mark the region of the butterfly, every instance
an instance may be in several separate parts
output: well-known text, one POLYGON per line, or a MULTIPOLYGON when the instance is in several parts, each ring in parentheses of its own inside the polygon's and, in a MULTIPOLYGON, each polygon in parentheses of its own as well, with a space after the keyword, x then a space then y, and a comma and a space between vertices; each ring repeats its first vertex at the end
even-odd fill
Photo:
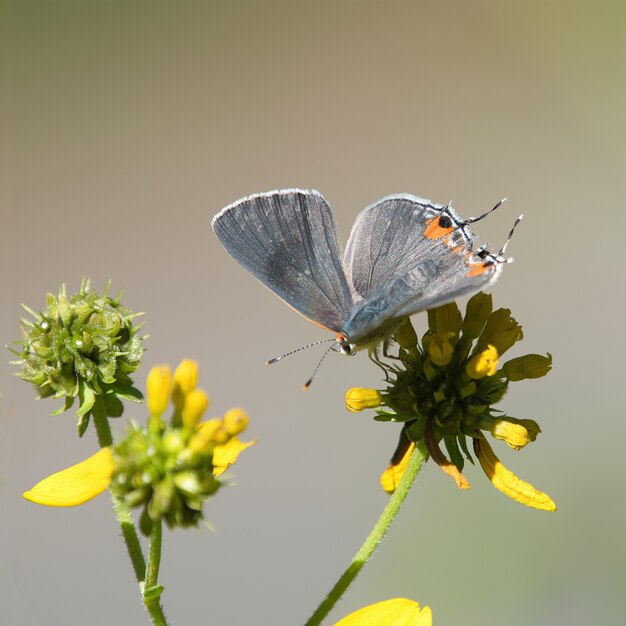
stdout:
POLYGON ((468 225, 478 221, 499 207, 503 201, 481 216, 464 220, 450 207, 406 193, 386 196, 362 210, 355 220, 344 253, 340 254, 335 224, 329 204, 319 192, 314 190, 284 189, 251 195, 226 206, 212 219, 212 226, 218 239, 233 258, 272 292, 308 320, 335 333, 335 351, 351 356, 364 347, 371 350, 395 331, 403 318, 477 292, 495 281, 507 260, 502 256, 521 215, 515 223, 503 248, 497 253, 490 252, 483 246, 474 250, 475 237, 468 225))

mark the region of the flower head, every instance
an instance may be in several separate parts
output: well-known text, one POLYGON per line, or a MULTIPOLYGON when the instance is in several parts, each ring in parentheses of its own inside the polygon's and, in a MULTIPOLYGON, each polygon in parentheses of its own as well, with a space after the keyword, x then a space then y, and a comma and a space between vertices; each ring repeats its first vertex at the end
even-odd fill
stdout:
MULTIPOLYGON (((494 404, 501 400, 510 382, 546 375, 551 367, 551 356, 531 355, 515 358, 500 366, 500 357, 523 337, 522 329, 508 309, 492 310, 491 295, 480 293, 469 300, 463 319, 455 302, 427 312, 429 327, 421 341, 406 341, 411 334, 406 327, 408 320, 402 322, 402 339, 397 358, 385 365, 388 372, 387 388, 378 392, 377 420, 404 423, 400 442, 390 464, 381 477, 381 482, 386 491, 393 492, 403 473, 414 445, 423 442, 433 460, 464 490, 470 487, 462 473, 465 459, 472 460, 468 438, 474 441, 474 450, 483 468, 494 485, 512 498, 529 506, 553 511, 555 503, 504 468, 485 440, 485 432, 502 441, 517 451, 534 440, 540 431, 537 422, 513 418, 494 408, 494 404), (443 443, 449 459, 439 446, 443 443)), ((355 404, 353 399, 361 390, 348 390, 347 395, 348 408, 355 404)), ((373 397, 375 390, 368 390, 373 397)))
POLYGON ((147 403, 151 414, 146 427, 131 423, 125 436, 111 448, 104 448, 85 461, 48 477, 23 495, 35 503, 53 506, 71 506, 84 503, 108 488, 131 507, 142 507, 141 530, 148 535, 154 522, 162 518, 170 527, 196 526, 203 518, 202 509, 204 501, 228 482, 218 478, 237 458, 241 452, 256 442, 241 442, 236 436, 246 429, 249 419, 243 409, 230 409, 223 418, 215 418, 199 422, 209 403, 206 393, 196 388, 195 384, 186 386, 182 399, 179 395, 169 423, 163 418, 168 405, 162 399, 174 394, 171 374, 167 366, 157 366, 148 374, 147 403), (174 425, 174 418, 182 414, 182 420, 174 425))
POLYGON ((89 280, 83 280, 78 293, 68 297, 65 286, 61 286, 57 296, 47 294, 45 311, 37 313, 24 305, 35 321, 21 319, 22 350, 12 350, 19 358, 20 371, 17 375, 32 384, 40 397, 65 397, 65 405, 53 414, 68 410, 78 397, 79 405, 76 415, 81 419, 80 435, 87 428, 89 411, 94 407, 96 396, 101 395, 106 403, 107 416, 120 416, 123 410, 121 399, 140 400, 142 394, 133 387, 130 375, 139 367, 143 352, 142 339, 137 333, 142 326, 133 324, 137 315, 120 303, 121 295, 114 299, 108 295, 108 283, 102 295, 91 292, 89 280))

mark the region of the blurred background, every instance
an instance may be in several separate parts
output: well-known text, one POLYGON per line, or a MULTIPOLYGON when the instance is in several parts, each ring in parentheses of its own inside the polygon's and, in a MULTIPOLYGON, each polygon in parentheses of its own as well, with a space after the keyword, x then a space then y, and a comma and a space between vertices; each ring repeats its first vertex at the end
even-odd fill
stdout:
MULTIPOLYGON (((301 390, 323 350, 310 349, 267 369, 264 360, 328 335, 283 305, 227 256, 209 228, 212 215, 241 196, 282 187, 319 188, 333 208, 343 242, 359 209, 388 193, 408 192, 453 205, 464 216, 479 214, 506 196, 506 205, 474 228, 483 240, 499 248, 517 214, 526 214, 508 251, 515 259, 492 290, 496 306, 511 307, 527 338, 513 353, 552 352, 555 366, 548 378, 515 384, 500 406, 511 415, 538 420, 544 432, 535 443, 518 454, 499 444, 494 449, 511 469, 552 496, 560 509, 552 515, 524 508, 493 489, 478 466, 465 469, 473 489, 462 493, 431 463, 425 467, 389 535, 327 623, 363 605, 398 595, 432 606, 436 625, 623 624, 626 571, 624 468, 624 243, 626 180, 626 5, 619 2, 264 2, 0 1, 1 123, 0 342, 19 338, 20 302, 38 310, 63 281, 73 293, 86 275, 99 292, 109 278, 128 306, 146 312, 147 353, 135 380, 141 389, 151 365, 193 357, 201 363, 201 385, 211 393, 214 415, 239 404, 248 410, 257 444, 234 467, 238 486, 221 491, 205 509, 217 532, 176 531, 165 535, 162 571, 165 607, 172 624, 287 625, 303 624, 350 560, 387 501, 377 482, 398 440, 398 427, 345 411, 343 394, 351 386, 381 386, 379 372, 362 353, 352 360, 330 355, 308 393, 301 390)), ((98 446, 92 429, 78 441, 73 414, 48 417, 60 402, 35 400, 30 386, 16 379, 6 351, 0 381, 0 622, 17 626, 147 624, 108 497, 71 510, 36 507, 20 494, 46 475, 89 456, 98 446)), ((128 417, 145 420, 145 407, 131 404, 116 425, 119 433, 128 417)), ((424 314, 413 318, 419 332, 425 330, 424 314)))

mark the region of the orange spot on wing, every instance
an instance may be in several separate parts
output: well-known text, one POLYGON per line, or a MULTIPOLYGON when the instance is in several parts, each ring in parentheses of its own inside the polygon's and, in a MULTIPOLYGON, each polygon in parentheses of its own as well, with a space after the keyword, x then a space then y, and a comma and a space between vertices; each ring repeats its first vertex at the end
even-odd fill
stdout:
POLYGON ((440 227, 440 217, 436 217, 428 221, 428 225, 424 232, 425 236, 430 239, 438 239, 450 233, 454 230, 454 225, 447 228, 440 227))
POLYGON ((482 263, 472 268, 474 269, 472 269, 467 275, 469 277, 479 276, 480 275, 487 271, 492 265, 491 263, 482 263))

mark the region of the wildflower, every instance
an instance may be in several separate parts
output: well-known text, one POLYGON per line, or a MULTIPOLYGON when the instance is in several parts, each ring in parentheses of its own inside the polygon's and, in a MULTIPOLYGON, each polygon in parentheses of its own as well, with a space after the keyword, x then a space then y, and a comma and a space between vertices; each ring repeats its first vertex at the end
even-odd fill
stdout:
MULTIPOLYGON (((537 422, 513 418, 495 409, 494 405, 505 395, 510 382, 546 375, 551 368, 552 356, 530 355, 515 358, 500 366, 500 357, 523 337, 522 329, 508 309, 492 310, 491 296, 480 292, 469 300, 463 319, 455 302, 428 312, 429 329, 421 339, 409 345, 404 338, 411 335, 406 326, 408 319, 402 322, 403 341, 398 352, 398 358, 385 365, 389 378, 386 389, 378 392, 379 402, 376 419, 380 421, 402 422, 403 426, 398 447, 389 465, 380 478, 385 491, 393 492, 401 479, 414 446, 422 441, 432 458, 463 490, 470 487, 462 473, 465 459, 473 462, 468 443, 470 437, 482 468, 495 486, 515 500, 532 507, 550 511, 556 508, 548 496, 539 492, 504 468, 485 439, 485 432, 518 450, 535 440, 540 430, 537 422), (442 441, 449 459, 439 446, 442 441)), ((354 399, 364 390, 352 389, 347 392, 347 407, 355 406, 354 399)), ((367 390, 372 398, 376 390, 367 390)))
MULTIPOLYGON (((85 461, 48 477, 23 495, 35 503, 51 506, 74 506, 88 501, 108 488, 132 507, 143 507, 141 526, 143 532, 148 535, 153 522, 162 519, 171 527, 196 525, 203 519, 202 506, 204 501, 226 483, 218 478, 238 457, 241 452, 256 442, 241 442, 237 437, 247 426, 249 419, 242 409, 232 409, 223 417, 199 422, 208 405, 208 396, 194 385, 187 385, 181 401, 183 419, 181 424, 177 426, 162 419, 168 403, 162 401, 169 389, 173 395, 171 374, 166 366, 158 366, 149 373, 147 387, 147 402, 151 415, 146 429, 131 422, 125 437, 111 448, 104 448, 85 461)), ((197 381, 197 364, 193 364, 195 375, 197 381)), ((173 414, 178 414, 175 406, 173 414)))
POLYGON ((83 280, 78 293, 68 297, 65 286, 61 286, 57 296, 47 295, 45 311, 38 313, 23 305, 35 320, 21 319, 22 350, 12 350, 20 359, 14 363, 22 366, 18 376, 32 384, 40 397, 65 398, 64 406, 52 414, 56 415, 70 409, 78 397, 79 435, 84 433, 97 396, 101 396, 108 416, 117 417, 123 412, 122 399, 140 400, 143 396, 134 386, 130 374, 139 367, 143 351, 142 338, 137 334, 142 325, 133 325, 137 315, 120 303, 121 295, 114 299, 108 295, 109 283, 101 296, 91 292, 89 280, 83 280))
POLYGON ((417 602, 403 598, 395 598, 363 607, 340 620, 334 626, 432 626, 432 613, 429 606, 421 607, 417 602))

